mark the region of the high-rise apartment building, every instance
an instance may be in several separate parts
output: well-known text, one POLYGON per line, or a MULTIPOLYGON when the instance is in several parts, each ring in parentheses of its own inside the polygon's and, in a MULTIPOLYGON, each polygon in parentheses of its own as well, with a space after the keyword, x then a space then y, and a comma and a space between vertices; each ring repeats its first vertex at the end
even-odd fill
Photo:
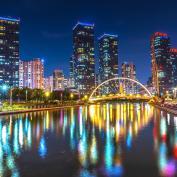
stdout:
MULTIPOLYGON (((122 69, 121 73, 122 77, 126 78, 130 78, 131 79, 136 80, 136 68, 134 64, 133 63, 129 63, 125 62, 123 63, 122 64, 122 69)), ((126 81, 125 80, 122 84, 123 88, 125 93, 138 93, 138 89, 139 90, 137 85, 132 82, 126 81)))
POLYGON ((19 85, 19 29, 20 21, 19 19, 7 18, 0 17, 0 83, 2 84, 6 84, 11 87, 18 87, 19 85))
POLYGON ((118 36, 116 35, 104 34, 98 39, 99 45, 99 76, 100 82, 102 82, 111 78, 114 78, 118 76, 118 36))
POLYGON ((155 88, 156 92, 158 95, 162 95, 166 93, 171 87, 172 83, 171 70, 172 70, 170 62, 170 39, 166 33, 155 32, 151 37, 150 45, 151 49, 151 54, 152 72, 152 79, 153 87, 155 88))
POLYGON ((94 24, 80 23, 81 22, 77 23, 73 29, 73 51, 74 71, 74 77, 75 85, 81 96, 82 95, 87 95, 91 93, 95 86, 95 66, 94 47, 94 24))
POLYGON ((74 75, 74 58, 75 57, 71 56, 70 61, 69 75, 69 87, 71 88, 75 88, 75 84, 74 75))
POLYGON ((53 91, 53 76, 49 76, 49 77, 44 78, 44 90, 47 91, 51 91, 49 92, 53 91))
POLYGON ((125 62, 122 64, 122 77, 134 79, 132 80, 136 80, 136 68, 134 64, 133 63, 129 63, 125 62))
POLYGON ((65 87, 64 82, 65 82, 64 75, 62 70, 56 69, 55 71, 54 69, 53 76, 53 90, 55 91, 59 91, 64 90, 65 87))
POLYGON ((26 61, 20 61, 19 68, 19 87, 22 88, 27 87, 33 89, 35 88, 42 89, 44 88, 44 67, 43 60, 42 60, 38 58, 32 60, 26 61))
POLYGON ((171 48, 170 51, 170 60, 172 67, 172 86, 173 88, 177 88, 177 48, 171 48))

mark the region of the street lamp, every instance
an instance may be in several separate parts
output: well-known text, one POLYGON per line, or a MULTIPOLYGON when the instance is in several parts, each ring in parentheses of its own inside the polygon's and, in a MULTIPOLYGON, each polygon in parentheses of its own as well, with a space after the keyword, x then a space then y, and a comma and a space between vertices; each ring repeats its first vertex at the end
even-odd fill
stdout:
POLYGON ((12 94, 13 88, 5 84, 2 85, 2 89, 5 93, 10 87, 10 106, 12 106, 12 100, 13 102, 12 98, 12 94))
POLYGON ((63 100, 63 93, 61 91, 61 103, 63 100))
POLYGON ((25 94, 26 98, 26 102, 27 102, 28 92, 27 88, 26 87, 25 94))
POLYGON ((50 96, 50 92, 49 91, 45 92, 46 99, 47 98, 50 96))
POLYGON ((2 89, 4 92, 7 91, 8 87, 6 84, 3 84, 2 87, 2 89))
POLYGON ((10 106, 12 106, 12 100, 13 102, 12 98, 13 100, 12 96, 13 88, 10 87, 10 106))
POLYGON ((176 86, 173 90, 174 94, 174 98, 177 98, 177 88, 176 86))
POLYGON ((88 96, 86 94, 84 97, 84 100, 87 100, 88 98, 88 96))
POLYGON ((72 92, 70 95, 71 100, 72 98, 73 100, 74 95, 72 92))

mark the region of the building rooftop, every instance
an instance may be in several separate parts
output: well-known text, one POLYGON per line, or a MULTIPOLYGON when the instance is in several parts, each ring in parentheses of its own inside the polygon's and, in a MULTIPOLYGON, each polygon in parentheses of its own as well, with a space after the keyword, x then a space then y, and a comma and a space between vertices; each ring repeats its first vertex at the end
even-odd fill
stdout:
POLYGON ((98 40, 99 40, 104 37, 112 37, 117 38, 118 36, 119 35, 107 34, 109 33, 104 33, 103 35, 98 38, 98 40))
POLYGON ((177 48, 172 48, 171 47, 170 52, 177 53, 177 48))
POLYGON ((93 23, 89 23, 79 22, 73 27, 73 31, 78 25, 85 26, 89 26, 94 27, 94 24, 93 23))
POLYGON ((12 21, 19 22, 20 20, 21 19, 7 17, 0 17, 0 20, 8 21, 12 21))
POLYGON ((169 35, 166 33, 160 32, 156 32, 155 31, 154 36, 158 36, 167 37, 169 35))

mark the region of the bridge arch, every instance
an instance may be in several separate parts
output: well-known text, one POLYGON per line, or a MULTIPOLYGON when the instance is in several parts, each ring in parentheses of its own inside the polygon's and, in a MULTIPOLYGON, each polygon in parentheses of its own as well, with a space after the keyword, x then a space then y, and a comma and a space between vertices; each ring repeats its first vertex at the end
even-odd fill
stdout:
POLYGON ((105 81, 100 84, 94 89, 89 97, 89 101, 91 101, 93 96, 100 87, 105 84, 110 82, 111 81, 117 80, 120 81, 120 80, 125 81, 129 81, 135 83, 141 87, 145 90, 149 97, 152 97, 152 94, 150 92, 143 84, 136 80, 130 78, 122 77, 115 77, 117 78, 112 78, 105 81))

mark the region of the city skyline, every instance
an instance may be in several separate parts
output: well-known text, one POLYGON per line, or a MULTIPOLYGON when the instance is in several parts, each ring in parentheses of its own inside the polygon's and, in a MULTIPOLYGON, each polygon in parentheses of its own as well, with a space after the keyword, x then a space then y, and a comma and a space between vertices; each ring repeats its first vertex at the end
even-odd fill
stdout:
MULTIPOLYGON (((128 2, 129 6, 127 7, 125 2, 117 1, 119 2, 111 1, 109 3, 109 8, 108 10, 106 0, 101 3, 94 1, 90 1, 89 5, 85 6, 81 1, 77 1, 68 3, 53 1, 49 4, 46 2, 37 1, 39 2, 25 0, 27 1, 13 1, 9 6, 8 2, 2 2, 2 5, 7 8, 2 9, 1 16, 5 16, 20 17, 21 21, 21 43, 22 45, 20 58, 34 58, 36 57, 43 58, 48 67, 44 75, 50 75, 55 68, 60 68, 66 71, 65 74, 69 74, 68 62, 69 64, 69 59, 72 53, 72 29, 76 22, 79 21, 90 22, 95 24, 95 31, 97 37, 104 33, 118 34, 120 43, 119 50, 119 63, 125 61, 130 62, 134 62, 137 67, 137 77, 141 82, 145 83, 150 75, 150 48, 149 39, 152 33, 156 31, 160 31, 168 33, 171 37, 173 46, 177 46, 177 37, 175 34, 175 28, 177 25, 173 19, 169 20, 169 16, 175 18, 176 14, 175 11, 176 3, 168 4, 171 8, 166 9, 166 5, 161 3, 159 5, 158 1, 154 2, 152 7, 152 1, 144 2, 143 3, 139 2, 137 7, 135 2, 128 2), (113 12, 114 13, 105 13, 106 10, 113 12), (141 70, 144 70, 144 75, 141 75, 141 70), (129 9, 125 13, 125 8, 129 9), (40 7, 40 11, 36 10, 40 7), (154 16, 157 18, 152 18, 154 16)), ((96 60, 98 60, 98 55, 96 52, 96 60)))
POLYGON ((177 1, 150 0, 146 1, 138 0, 87 0, 7 0, 1 2, 0 25, 0 164, 0 177, 27 177, 47 177, 52 176, 69 177, 177 177, 177 31, 177 1))

